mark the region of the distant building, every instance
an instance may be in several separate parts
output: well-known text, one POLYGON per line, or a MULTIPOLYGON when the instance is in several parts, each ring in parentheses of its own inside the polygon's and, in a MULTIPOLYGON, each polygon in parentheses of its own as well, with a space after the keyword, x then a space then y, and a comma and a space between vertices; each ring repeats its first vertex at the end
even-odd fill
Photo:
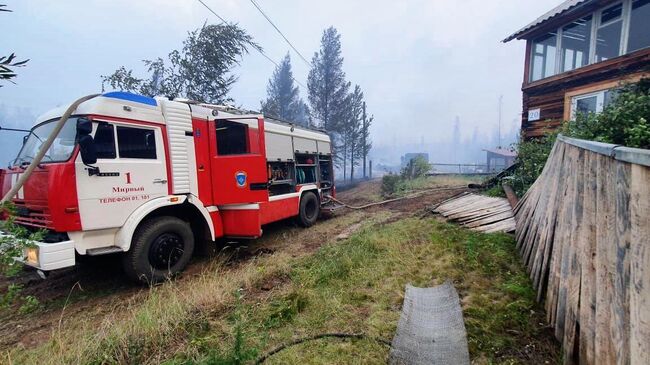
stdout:
POLYGON ((405 167, 411 160, 419 156, 424 158, 428 163, 429 161, 429 157, 428 153, 406 153, 405 155, 401 157, 401 167, 405 167))
POLYGON ((542 136, 545 131, 557 128, 565 120, 572 120, 577 112, 601 112, 611 99, 613 90, 623 82, 634 82, 644 77, 650 77, 650 0, 568 0, 508 37, 503 42, 508 42, 514 39, 526 40, 526 51, 523 90, 522 131, 526 139, 542 136))
POLYGON ((507 149, 497 148, 495 149, 483 149, 486 153, 486 172, 498 172, 503 170, 509 167, 514 163, 518 153, 507 149))

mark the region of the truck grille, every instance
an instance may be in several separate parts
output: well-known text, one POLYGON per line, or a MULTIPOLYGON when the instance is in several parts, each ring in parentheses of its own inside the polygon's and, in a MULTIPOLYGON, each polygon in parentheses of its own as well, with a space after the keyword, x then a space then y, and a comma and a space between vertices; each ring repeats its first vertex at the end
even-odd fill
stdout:
POLYGON ((16 212, 15 223, 29 227, 40 228, 53 228, 51 216, 45 207, 31 205, 27 207, 24 202, 14 201, 16 208, 16 212))

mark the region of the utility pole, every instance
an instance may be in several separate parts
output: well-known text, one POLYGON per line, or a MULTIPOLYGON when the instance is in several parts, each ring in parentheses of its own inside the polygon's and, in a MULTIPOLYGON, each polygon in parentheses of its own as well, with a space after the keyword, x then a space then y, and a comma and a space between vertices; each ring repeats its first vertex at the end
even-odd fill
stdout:
POLYGON ((367 126, 366 103, 365 100, 362 105, 362 141, 362 145, 363 176, 364 180, 367 177, 366 172, 366 168, 367 146, 366 136, 367 132, 366 130, 367 126))
POLYGON ((498 148, 501 149, 501 129, 502 109, 502 103, 503 95, 499 95, 498 112, 498 148))

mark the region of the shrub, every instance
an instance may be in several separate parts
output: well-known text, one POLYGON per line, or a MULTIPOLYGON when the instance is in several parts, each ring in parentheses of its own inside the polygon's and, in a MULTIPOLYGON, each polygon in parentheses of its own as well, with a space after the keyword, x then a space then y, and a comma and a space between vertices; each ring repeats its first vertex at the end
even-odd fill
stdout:
POLYGON ((401 174, 402 178, 407 179, 413 179, 425 176, 429 172, 431 167, 427 160, 422 156, 417 156, 409 160, 408 164, 402 169, 401 174))
POLYGON ((382 195, 387 196, 395 193, 401 180, 401 176, 397 175, 389 174, 383 176, 382 179, 381 191, 382 195))
POLYGON ((643 79, 637 83, 623 86, 615 92, 614 100, 599 114, 579 114, 574 121, 566 122, 561 130, 563 134, 571 137, 646 149, 650 149, 650 79, 643 79))

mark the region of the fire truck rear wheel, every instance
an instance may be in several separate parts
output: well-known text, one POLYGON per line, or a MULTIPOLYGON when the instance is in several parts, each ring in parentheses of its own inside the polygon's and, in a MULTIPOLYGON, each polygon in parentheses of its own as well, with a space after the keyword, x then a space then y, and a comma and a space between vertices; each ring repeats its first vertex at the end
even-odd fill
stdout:
POLYGON ((309 227, 313 225, 317 220, 319 216, 320 212, 320 205, 317 196, 311 192, 306 192, 302 197, 300 201, 300 207, 298 219, 299 224, 304 227, 309 227))
POLYGON ((188 223, 176 217, 164 216, 150 219, 141 224, 135 232, 130 249, 123 258, 123 265, 125 273, 132 279, 139 282, 149 284, 159 282, 175 275, 182 271, 191 259, 194 248, 194 236, 188 223))

